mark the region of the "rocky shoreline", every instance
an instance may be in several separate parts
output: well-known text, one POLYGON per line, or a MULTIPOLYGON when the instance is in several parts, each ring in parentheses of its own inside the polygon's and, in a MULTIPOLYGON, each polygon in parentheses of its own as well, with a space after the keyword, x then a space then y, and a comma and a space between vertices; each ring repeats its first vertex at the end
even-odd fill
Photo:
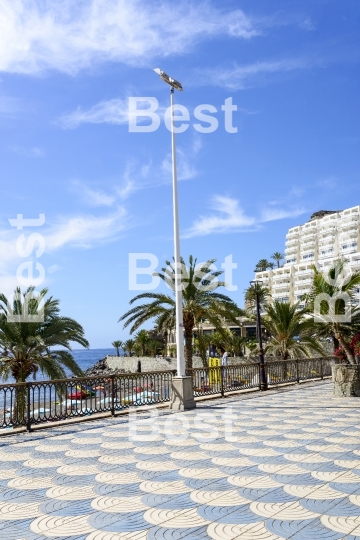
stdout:
MULTIPOLYGON (((84 373, 85 376, 97 376, 99 377, 116 374, 137 373, 141 370, 141 373, 163 371, 171 371, 176 370, 177 362, 175 358, 165 357, 139 357, 135 356, 131 357, 120 357, 108 355, 97 362, 91 367, 87 369, 84 373)), ((247 359, 243 357, 229 357, 229 363, 237 365, 247 363, 247 359)), ((193 358, 193 368, 202 368, 203 366, 201 359, 195 356, 193 358)))
POLYGON ((126 373, 126 369, 117 369, 115 370, 109 367, 107 363, 107 357, 104 357, 97 362, 91 367, 84 371, 84 375, 87 376, 96 376, 111 375, 117 373, 126 373))

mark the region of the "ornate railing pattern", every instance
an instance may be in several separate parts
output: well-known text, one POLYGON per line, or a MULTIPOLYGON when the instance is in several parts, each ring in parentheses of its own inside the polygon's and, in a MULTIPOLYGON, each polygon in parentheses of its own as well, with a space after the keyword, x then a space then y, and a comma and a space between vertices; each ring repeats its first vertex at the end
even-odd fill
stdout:
MULTIPOLYGON (((13 428, 25 426, 28 431, 35 425, 104 413, 114 415, 118 412, 133 407, 156 404, 170 401, 172 377, 177 373, 173 371, 160 371, 156 372, 85 377, 0 385, 0 429, 13 428)), ((259 381, 259 363, 246 363, 239 365, 229 365, 225 367, 196 368, 187 371, 187 375, 193 378, 194 396, 220 395, 239 390, 260 388, 259 381)), ((333 357, 266 362, 265 367, 269 388, 280 384, 327 377, 331 375, 331 365, 337 362, 333 357)))
POLYGON ((97 413, 109 413, 113 415, 117 412, 132 407, 155 404, 169 401, 173 371, 160 372, 97 376, 46 381, 42 381, 4 385, 0 385, 0 428, 25 426, 29 431, 33 425, 49 422, 53 422, 91 415, 97 413))
MULTIPOLYGON (((228 392, 244 389, 260 388, 260 363, 250 363, 239 365, 229 365, 225 367, 198 368, 187 370, 187 375, 191 376, 193 380, 194 395, 198 396, 215 395, 219 394, 223 396, 228 392)), ((277 361, 265 361, 265 370, 269 387, 291 382, 297 382, 331 376, 331 365, 337 362, 335 357, 321 357, 309 359, 293 359, 277 361)))

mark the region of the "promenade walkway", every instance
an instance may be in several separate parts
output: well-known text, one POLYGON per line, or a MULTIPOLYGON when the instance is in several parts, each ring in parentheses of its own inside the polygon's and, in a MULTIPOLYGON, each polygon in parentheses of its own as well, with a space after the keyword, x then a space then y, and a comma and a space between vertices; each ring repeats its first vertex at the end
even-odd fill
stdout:
POLYGON ((137 422, 125 416, 66 426, 25 434, 7 436, 0 439, 0 538, 6 540, 70 539, 75 540, 176 540, 180 539, 269 540, 283 539, 302 540, 360 540, 360 399, 333 399, 331 383, 325 381, 269 391, 198 403, 198 410, 175 414, 163 409, 147 423, 138 423, 150 413, 138 414, 137 422))

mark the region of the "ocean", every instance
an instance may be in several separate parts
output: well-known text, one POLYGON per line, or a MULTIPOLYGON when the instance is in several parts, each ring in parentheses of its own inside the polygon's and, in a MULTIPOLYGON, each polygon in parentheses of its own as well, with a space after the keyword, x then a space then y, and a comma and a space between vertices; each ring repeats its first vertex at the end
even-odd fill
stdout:
MULTIPOLYGON (((107 349, 78 349, 71 351, 71 355, 72 354, 75 360, 83 371, 91 367, 98 361, 108 355, 116 355, 116 349, 112 348, 107 349)), ((119 352, 122 354, 122 351, 119 352)))
MULTIPOLYGON (((116 349, 112 348, 106 349, 76 349, 71 351, 71 353, 78 364, 83 371, 94 365, 96 362, 103 358, 107 355, 116 355, 116 349)), ((37 374, 36 380, 44 380, 49 378, 42 375, 40 371, 37 374)), ((10 376, 7 381, 9 383, 14 382, 10 376)), ((0 378, 0 383, 7 384, 0 378)), ((69 372, 67 376, 72 376, 69 372)), ((32 378, 27 379, 31 382, 32 378)), ((121 349, 120 351, 121 355, 122 353, 121 349)))

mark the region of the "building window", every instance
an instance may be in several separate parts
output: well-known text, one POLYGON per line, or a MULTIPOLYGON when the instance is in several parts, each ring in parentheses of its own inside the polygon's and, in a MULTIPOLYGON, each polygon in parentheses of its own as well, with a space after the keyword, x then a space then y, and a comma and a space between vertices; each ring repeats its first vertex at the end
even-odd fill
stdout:
POLYGON ((353 243, 345 244, 344 244, 341 246, 343 250, 344 250, 352 248, 356 248, 357 244, 356 242, 351 242, 353 243))
POLYGON ((246 333, 246 337, 256 337, 256 327, 245 327, 246 333))

